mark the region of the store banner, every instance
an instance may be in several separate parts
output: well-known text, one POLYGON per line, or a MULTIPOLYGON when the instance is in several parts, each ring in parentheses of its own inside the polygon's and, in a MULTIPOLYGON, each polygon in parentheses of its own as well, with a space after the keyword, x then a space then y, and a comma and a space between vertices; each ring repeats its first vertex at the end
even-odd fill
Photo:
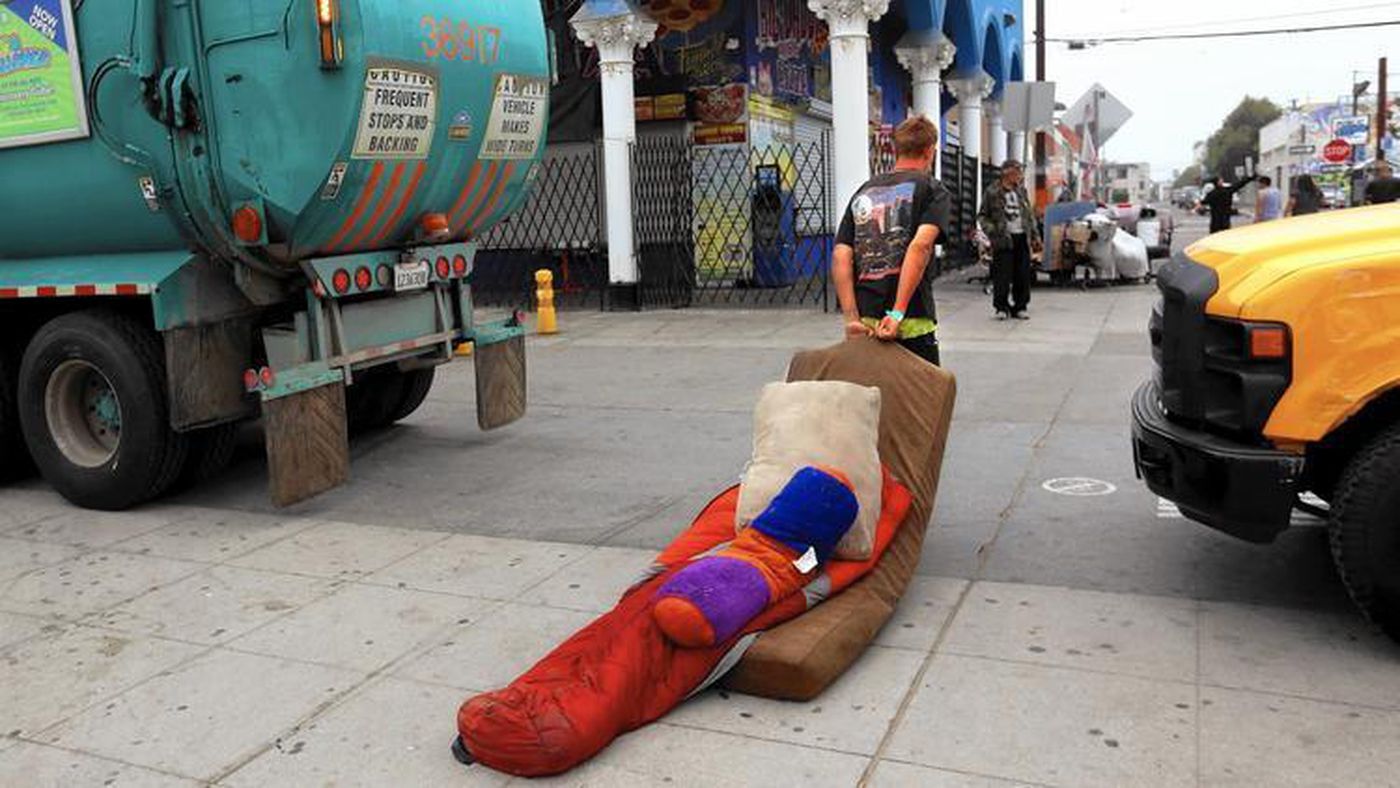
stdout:
POLYGON ((89 130, 80 63, 76 45, 71 0, 0 0, 0 149, 88 137, 89 130))

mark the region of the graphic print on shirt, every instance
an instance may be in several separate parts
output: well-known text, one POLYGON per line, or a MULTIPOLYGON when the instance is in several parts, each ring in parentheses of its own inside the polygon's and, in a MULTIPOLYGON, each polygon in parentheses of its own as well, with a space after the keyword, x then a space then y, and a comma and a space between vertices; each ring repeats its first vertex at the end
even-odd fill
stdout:
POLYGON ((855 225, 855 249, 859 265, 859 278, 865 281, 876 280, 899 275, 906 252, 914 233, 914 202, 916 186, 912 181, 894 185, 870 187, 858 196, 852 204, 852 215, 855 225))
POLYGON ((1005 203, 1005 209, 1008 231, 1013 235, 1021 235, 1025 233, 1022 221, 1022 208, 1019 193, 1014 190, 1006 192, 1005 203))

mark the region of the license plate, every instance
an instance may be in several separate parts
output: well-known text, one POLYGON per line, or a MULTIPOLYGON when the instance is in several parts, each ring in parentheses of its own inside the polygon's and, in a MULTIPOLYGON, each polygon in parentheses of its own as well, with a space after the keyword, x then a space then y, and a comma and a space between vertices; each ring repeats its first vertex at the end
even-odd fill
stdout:
POLYGON ((428 286, 430 279, 430 269, 428 261, 417 261, 419 262, 397 264, 395 271, 395 291, 408 291, 424 289, 428 286))

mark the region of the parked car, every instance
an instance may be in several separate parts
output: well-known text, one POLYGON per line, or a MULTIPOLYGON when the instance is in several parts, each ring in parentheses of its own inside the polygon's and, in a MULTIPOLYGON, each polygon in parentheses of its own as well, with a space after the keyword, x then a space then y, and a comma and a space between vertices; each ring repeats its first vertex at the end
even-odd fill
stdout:
POLYGON ((1328 209, 1342 209, 1348 207, 1348 201, 1345 189, 1339 186, 1321 186, 1320 190, 1323 196, 1323 208, 1328 209))

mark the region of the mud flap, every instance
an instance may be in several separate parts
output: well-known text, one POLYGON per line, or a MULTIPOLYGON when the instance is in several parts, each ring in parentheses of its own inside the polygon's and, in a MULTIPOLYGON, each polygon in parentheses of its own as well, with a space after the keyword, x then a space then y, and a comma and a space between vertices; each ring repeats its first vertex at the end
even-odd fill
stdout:
POLYGON ((517 334, 498 342, 483 345, 479 340, 474 355, 475 361, 476 395, 479 427, 483 430, 493 430, 515 422, 525 415, 527 407, 525 336, 517 334))
POLYGON ((350 463, 346 414, 345 384, 339 381, 329 385, 322 385, 270 399, 264 399, 263 406, 271 498, 274 506, 285 507, 313 497, 348 482, 350 463))

